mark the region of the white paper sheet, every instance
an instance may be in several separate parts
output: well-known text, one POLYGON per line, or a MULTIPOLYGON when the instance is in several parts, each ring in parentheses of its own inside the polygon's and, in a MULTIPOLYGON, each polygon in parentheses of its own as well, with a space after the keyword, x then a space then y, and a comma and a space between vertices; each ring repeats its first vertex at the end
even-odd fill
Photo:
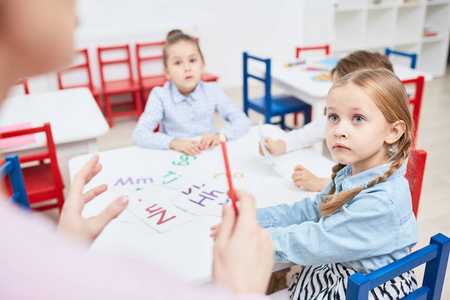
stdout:
POLYGON ((167 195, 167 188, 161 187, 153 187, 131 193, 128 197, 129 199, 128 210, 143 222, 160 233, 171 230, 190 220, 191 215, 179 209, 173 205, 167 195))

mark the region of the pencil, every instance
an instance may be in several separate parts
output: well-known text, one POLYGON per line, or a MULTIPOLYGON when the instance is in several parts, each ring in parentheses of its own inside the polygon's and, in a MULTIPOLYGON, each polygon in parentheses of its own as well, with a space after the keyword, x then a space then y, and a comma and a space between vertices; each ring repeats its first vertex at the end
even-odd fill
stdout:
POLYGON ((227 153, 226 142, 226 137, 222 134, 220 137, 220 141, 225 164, 227 180, 228 180, 229 190, 229 195, 231 199, 232 204, 235 211, 236 215, 238 214, 236 203, 236 196, 235 191, 233 185, 231 172, 227 153))
POLYGON ((293 63, 288 63, 284 64, 285 69, 286 68, 298 65, 304 64, 305 62, 305 60, 300 60, 302 61, 297 61, 293 63))

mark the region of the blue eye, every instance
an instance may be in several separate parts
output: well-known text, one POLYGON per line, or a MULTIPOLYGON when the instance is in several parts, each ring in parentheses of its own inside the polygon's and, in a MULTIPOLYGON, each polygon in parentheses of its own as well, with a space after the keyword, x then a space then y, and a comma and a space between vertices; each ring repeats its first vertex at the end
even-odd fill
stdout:
POLYGON ((335 115, 329 115, 329 117, 328 117, 331 122, 337 122, 339 121, 339 117, 335 115))
POLYGON ((180 65, 182 63, 179 61, 177 61, 176 60, 175 65, 180 65))
POLYGON ((196 59, 191 59, 190 62, 192 63, 196 62, 196 59))
POLYGON ((366 120, 365 119, 365 118, 361 116, 357 115, 359 116, 355 116, 353 119, 355 123, 361 123, 366 120))

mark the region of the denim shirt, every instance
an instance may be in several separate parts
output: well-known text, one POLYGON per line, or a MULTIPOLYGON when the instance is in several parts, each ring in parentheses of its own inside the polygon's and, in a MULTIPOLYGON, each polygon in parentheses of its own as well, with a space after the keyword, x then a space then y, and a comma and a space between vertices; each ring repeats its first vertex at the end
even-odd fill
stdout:
MULTIPOLYGON (((372 187, 366 188, 333 214, 319 218, 319 205, 332 186, 332 182, 318 194, 314 199, 306 198, 291 205, 284 204, 272 207, 257 209, 258 222, 270 232, 276 250, 275 259, 281 262, 293 262, 300 265, 319 265, 331 263, 340 263, 364 274, 369 273, 403 257, 409 254, 411 248, 417 243, 418 237, 416 220, 412 211, 412 204, 408 181, 404 177, 406 170, 407 160, 402 167, 384 181, 378 183, 372 187)), ((338 172, 335 178, 336 192, 346 191, 358 187, 365 186, 374 179, 384 174, 391 167, 389 163, 365 171, 352 176, 351 165, 348 165, 338 172)))

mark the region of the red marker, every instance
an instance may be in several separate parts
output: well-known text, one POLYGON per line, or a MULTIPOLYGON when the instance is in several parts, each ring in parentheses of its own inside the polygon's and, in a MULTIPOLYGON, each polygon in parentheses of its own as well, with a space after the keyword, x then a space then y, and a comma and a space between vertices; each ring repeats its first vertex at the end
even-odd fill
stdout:
POLYGON ((238 214, 236 203, 236 196, 232 181, 231 172, 228 159, 226 144, 226 137, 222 134, 221 133, 220 139, 225 165, 226 171, 226 175, 228 180, 229 190, 229 195, 231 199, 232 204, 235 211, 236 215, 238 214))

